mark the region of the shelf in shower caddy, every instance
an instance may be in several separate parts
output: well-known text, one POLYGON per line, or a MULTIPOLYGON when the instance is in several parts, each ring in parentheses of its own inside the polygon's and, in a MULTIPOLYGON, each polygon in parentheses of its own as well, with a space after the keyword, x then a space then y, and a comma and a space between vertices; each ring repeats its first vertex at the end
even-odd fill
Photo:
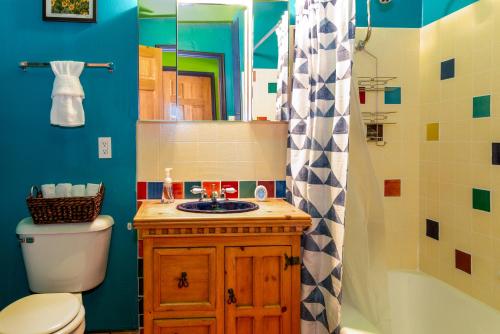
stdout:
POLYGON ((363 88, 365 92, 371 92, 386 91, 388 83, 393 80, 397 79, 397 77, 387 77, 377 76, 375 77, 358 77, 358 85, 360 89, 363 88))

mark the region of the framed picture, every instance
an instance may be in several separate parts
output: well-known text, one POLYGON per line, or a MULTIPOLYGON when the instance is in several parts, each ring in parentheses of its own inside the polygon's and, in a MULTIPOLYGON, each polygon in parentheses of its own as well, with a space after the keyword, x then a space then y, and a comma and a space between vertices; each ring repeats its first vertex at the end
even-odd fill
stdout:
POLYGON ((87 22, 91 23, 96 22, 96 14, 97 0, 43 0, 43 20, 48 21, 57 21, 80 22, 87 22))

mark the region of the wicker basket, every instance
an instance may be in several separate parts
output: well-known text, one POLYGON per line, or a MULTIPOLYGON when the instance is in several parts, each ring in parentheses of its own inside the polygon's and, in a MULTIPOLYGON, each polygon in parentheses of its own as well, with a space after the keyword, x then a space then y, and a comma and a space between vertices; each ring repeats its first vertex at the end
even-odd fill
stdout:
POLYGON ((100 183, 99 191, 95 196, 79 197, 51 198, 43 198, 41 193, 36 186, 32 187, 31 193, 27 200, 28 208, 35 224, 79 223, 90 222, 95 220, 100 213, 104 196, 104 185, 100 183))

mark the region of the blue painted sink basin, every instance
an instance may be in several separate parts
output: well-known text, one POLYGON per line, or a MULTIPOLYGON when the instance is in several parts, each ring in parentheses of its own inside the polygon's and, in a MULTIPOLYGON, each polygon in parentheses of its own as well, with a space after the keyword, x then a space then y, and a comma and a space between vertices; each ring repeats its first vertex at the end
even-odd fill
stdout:
POLYGON ((198 201, 182 203, 177 206, 177 209, 183 211, 197 213, 212 213, 216 214, 235 213, 239 213, 257 210, 259 207, 257 204, 244 201, 240 201, 224 200, 222 201, 218 201, 214 203, 210 201, 198 201))

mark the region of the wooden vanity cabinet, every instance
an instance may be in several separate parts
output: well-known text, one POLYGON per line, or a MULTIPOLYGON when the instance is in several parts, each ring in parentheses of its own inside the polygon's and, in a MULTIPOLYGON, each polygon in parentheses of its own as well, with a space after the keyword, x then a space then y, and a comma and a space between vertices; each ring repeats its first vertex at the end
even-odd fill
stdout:
MULTIPOLYGON (((310 217, 297 210, 296 216, 288 215, 278 219, 255 217, 240 220, 233 216, 230 220, 220 219, 198 220, 188 219, 140 220, 141 209, 135 218, 135 225, 143 242, 144 302, 144 334, 300 334, 300 239, 302 231, 310 225, 310 217)), ((281 201, 273 204, 279 207, 294 208, 281 201)))

